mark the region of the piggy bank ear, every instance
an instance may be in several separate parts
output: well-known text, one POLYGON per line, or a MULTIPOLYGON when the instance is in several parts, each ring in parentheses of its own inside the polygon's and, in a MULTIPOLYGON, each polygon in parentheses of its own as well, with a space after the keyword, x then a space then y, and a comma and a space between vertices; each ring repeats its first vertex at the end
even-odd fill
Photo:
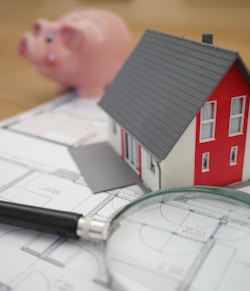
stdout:
POLYGON ((37 36, 41 34, 42 30, 46 28, 49 24, 49 21, 46 20, 41 18, 41 19, 36 20, 33 24, 33 30, 35 35, 37 36))
POLYGON ((67 24, 68 25, 64 25, 61 29, 60 32, 63 42, 65 46, 71 49, 77 49, 80 45, 81 42, 83 38, 83 36, 79 29, 71 25, 67 24))

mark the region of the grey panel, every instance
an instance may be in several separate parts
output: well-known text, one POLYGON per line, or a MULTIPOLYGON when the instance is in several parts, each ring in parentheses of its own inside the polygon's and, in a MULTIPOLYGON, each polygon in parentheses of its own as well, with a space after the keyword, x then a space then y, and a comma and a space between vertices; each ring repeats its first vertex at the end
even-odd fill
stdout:
POLYGON ((82 146, 69 148, 70 153, 80 170, 88 185, 94 193, 97 193, 127 186, 141 183, 137 175, 126 162, 122 160, 108 143, 104 142, 91 145, 82 146))
POLYGON ((223 49, 212 45, 152 31, 147 31, 140 42, 102 98, 99 104, 118 123, 141 145, 159 161, 165 158, 205 102, 211 95, 224 76, 239 57, 237 52, 223 49))

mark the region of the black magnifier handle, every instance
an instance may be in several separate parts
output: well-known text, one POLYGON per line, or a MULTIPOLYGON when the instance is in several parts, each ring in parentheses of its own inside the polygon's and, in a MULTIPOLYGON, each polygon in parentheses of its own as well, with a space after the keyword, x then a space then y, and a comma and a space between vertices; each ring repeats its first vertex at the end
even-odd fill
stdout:
POLYGON ((40 207, 31 206, 9 202, 4 201, 0 201, 0 223, 2 223, 35 230, 48 233, 52 233, 60 236, 64 236, 70 238, 82 238, 90 240, 105 240, 107 236, 107 231, 106 222, 102 220, 92 219, 86 218, 81 214, 44 208, 40 207))

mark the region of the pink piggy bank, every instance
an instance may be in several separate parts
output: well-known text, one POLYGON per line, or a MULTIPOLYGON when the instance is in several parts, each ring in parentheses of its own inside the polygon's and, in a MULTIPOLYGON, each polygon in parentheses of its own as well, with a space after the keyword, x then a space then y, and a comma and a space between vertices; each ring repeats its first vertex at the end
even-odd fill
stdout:
POLYGON ((56 81, 60 90, 65 90, 75 88, 79 95, 89 97, 101 96, 104 92, 107 86, 110 84, 132 50, 132 35, 125 22, 117 15, 109 11, 98 9, 87 9, 72 12, 65 15, 56 21, 50 21, 43 19, 37 20, 34 24, 34 30, 33 34, 25 33, 21 39, 18 48, 19 54, 33 63, 36 69, 44 75, 56 81))

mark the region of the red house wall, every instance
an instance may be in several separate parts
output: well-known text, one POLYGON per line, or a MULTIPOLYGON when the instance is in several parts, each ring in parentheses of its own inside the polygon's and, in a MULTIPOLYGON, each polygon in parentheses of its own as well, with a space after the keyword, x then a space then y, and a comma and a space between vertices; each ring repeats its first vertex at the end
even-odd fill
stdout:
POLYGON ((196 143, 195 166, 195 170, 194 185, 206 185, 223 186, 231 183, 238 182, 242 180, 243 165, 245 148, 247 124, 248 117, 249 99, 250 91, 249 86, 243 78, 235 65, 233 65, 212 95, 208 100, 209 101, 217 100, 215 131, 215 140, 200 143, 200 112, 197 116, 196 123, 196 143), (234 97, 243 96, 246 95, 245 111, 243 129, 243 134, 235 136, 229 136, 231 100, 234 97), (202 172, 202 153, 210 152, 210 164, 208 172, 202 172), (230 154, 232 146, 238 146, 238 154, 237 165, 230 166, 230 154))

